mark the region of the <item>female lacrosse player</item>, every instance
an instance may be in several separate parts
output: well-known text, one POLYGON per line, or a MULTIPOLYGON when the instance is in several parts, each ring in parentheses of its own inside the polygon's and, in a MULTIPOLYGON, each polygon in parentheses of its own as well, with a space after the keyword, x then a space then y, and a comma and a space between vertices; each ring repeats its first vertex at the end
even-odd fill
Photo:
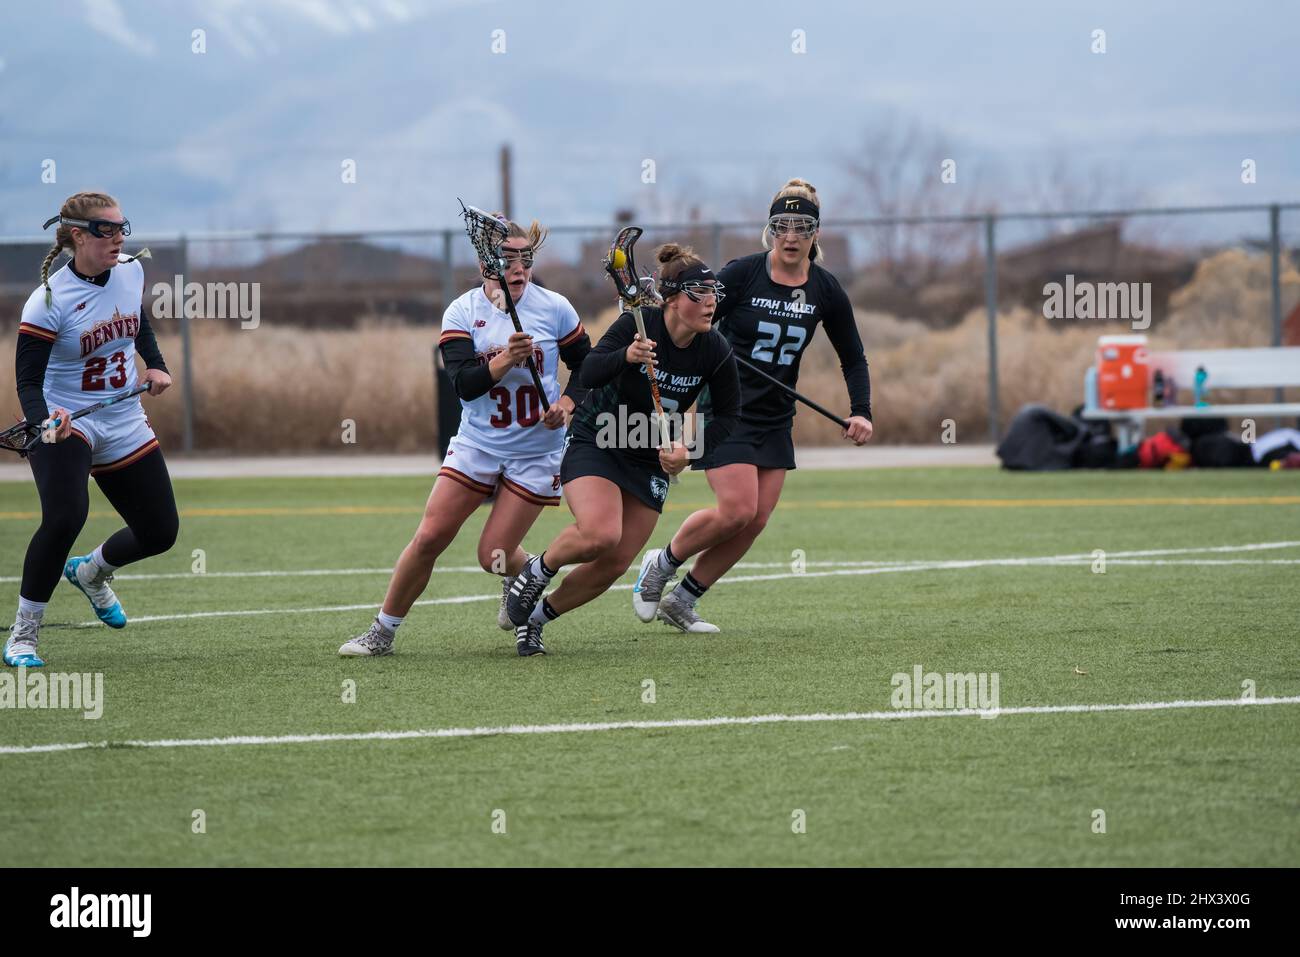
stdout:
POLYGON ((703 436, 705 454, 724 440, 736 419, 740 391, 734 356, 726 340, 712 328, 712 319, 725 290, 708 267, 689 249, 670 243, 656 251, 663 308, 642 309, 647 339, 639 337, 632 313, 621 314, 582 366, 582 381, 591 391, 575 416, 561 472, 565 497, 575 519, 540 555, 528 561, 510 587, 506 614, 515 627, 519 655, 545 654, 541 631, 546 622, 599 596, 625 571, 653 532, 668 491, 668 477, 684 469, 690 453, 682 442, 656 448, 652 414, 656 410, 644 365, 653 369, 665 413, 685 413, 706 385, 711 391, 713 417, 703 436), (567 575, 557 590, 542 600, 542 591, 563 565, 583 563, 567 575))
POLYGON ((504 617, 505 591, 527 558, 519 545, 546 505, 559 505, 565 424, 583 394, 577 370, 592 347, 576 312, 565 297, 530 282, 535 254, 547 233, 535 220, 527 230, 497 214, 508 230, 502 248, 507 265, 504 277, 525 333, 516 332, 504 305, 499 282, 490 278, 453 301, 444 314, 439 347, 462 407, 461 424, 449 447, 416 533, 399 558, 382 605, 369 630, 340 647, 341 657, 391 655, 396 630, 428 583, 434 564, 476 508, 495 493, 495 500, 478 542, 478 559, 484 570, 502 576, 503 596, 497 624, 510 629, 504 617), (546 413, 525 362, 532 356, 551 405, 546 413), (569 385, 561 397, 556 373, 559 359, 571 370, 569 385))
POLYGON ((58 222, 54 244, 41 265, 41 283, 23 307, 16 353, 16 387, 27 422, 41 423, 52 442, 37 443, 28 454, 41 502, 42 520, 26 551, 16 620, 4 648, 3 661, 10 666, 42 667, 36 647, 44 612, 61 574, 88 597, 97 617, 112 628, 124 628, 127 618, 109 584, 117 568, 170 549, 178 532, 178 517, 168 472, 161 451, 138 398, 131 398, 71 423, 70 411, 137 387, 136 353, 144 359, 149 395, 159 395, 172 383, 142 304, 144 276, 140 262, 119 257, 130 228, 115 199, 105 194, 85 192, 70 196, 46 226, 58 222), (127 523, 87 556, 67 557, 88 515, 87 477, 93 475, 103 494, 127 523), (50 276, 49 267, 64 249, 71 252, 72 260, 50 276))
MULTIPOLYGON (((729 262, 718 276, 730 292, 715 316, 738 356, 793 389, 797 383, 800 358, 821 323, 839 357, 852 408, 844 437, 861 446, 872 434, 869 372, 850 302, 833 275, 817 264, 820 204, 812 184, 793 178, 774 197, 762 238, 765 251, 729 262)), ((716 632, 720 629, 698 618, 694 603, 749 550, 776 506, 788 470, 795 468, 792 431, 795 402, 792 395, 740 364, 741 408, 739 424, 725 441, 691 466, 704 471, 717 496, 717 506, 691 513, 665 548, 646 553, 633 593, 634 609, 643 622, 656 617, 686 632, 716 632), (663 589, 687 558, 699 556, 680 586, 663 598, 663 589)))

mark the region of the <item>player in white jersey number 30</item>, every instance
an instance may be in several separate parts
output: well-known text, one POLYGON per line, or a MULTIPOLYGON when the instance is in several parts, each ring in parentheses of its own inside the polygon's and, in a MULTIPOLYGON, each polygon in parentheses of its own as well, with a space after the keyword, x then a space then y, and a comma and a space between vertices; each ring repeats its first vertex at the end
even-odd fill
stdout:
POLYGON ((54 441, 37 443, 28 455, 41 503, 41 523, 28 545, 23 568, 16 620, 4 646, 3 663, 16 667, 41 667, 44 663, 37 648, 44 612, 61 575, 88 598, 97 617, 111 628, 124 628, 127 618, 109 583, 117 568, 169 550, 177 537, 178 515, 164 457, 137 396, 72 422, 70 412, 146 384, 151 397, 159 395, 172 383, 143 307, 144 272, 138 260, 120 256, 129 225, 115 199, 103 193, 82 193, 70 196, 46 226, 58 223, 54 245, 41 266, 42 281, 23 308, 16 352, 16 384, 23 411, 28 423, 59 423, 47 432, 54 441), (88 515, 88 480, 91 476, 127 524, 87 555, 68 558, 88 515), (64 250, 72 252, 72 260, 51 275, 50 266, 64 250), (144 359, 147 371, 137 377, 136 354, 144 359))
MULTIPOLYGON (((439 346, 462 407, 461 424, 449 447, 417 531, 400 556, 378 615, 368 630, 340 647, 340 656, 391 655, 395 632, 430 580, 433 565, 477 507, 491 497, 496 497, 478 543, 477 557, 482 569, 502 578, 503 598, 497 624, 504 629, 513 628, 504 614, 505 590, 528 558, 519 545, 545 506, 560 504, 560 467, 568 418, 585 393, 576 374, 592 345, 568 299, 531 282, 534 256, 547 233, 535 220, 528 229, 509 221, 502 249, 508 266, 504 275, 524 333, 515 332, 497 281, 488 279, 450 304, 444 314, 439 346), (526 363, 531 355, 550 405, 546 412, 526 363), (561 359, 572 372, 568 388, 560 395, 556 366, 561 359)), ((542 650, 517 641, 517 650, 525 657, 542 650)))

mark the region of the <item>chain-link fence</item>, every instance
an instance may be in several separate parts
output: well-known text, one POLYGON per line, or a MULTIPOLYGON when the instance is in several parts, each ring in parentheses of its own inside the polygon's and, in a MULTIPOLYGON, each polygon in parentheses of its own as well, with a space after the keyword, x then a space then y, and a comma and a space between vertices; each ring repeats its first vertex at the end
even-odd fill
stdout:
MULTIPOLYGON (((1165 348, 1300 344, 1300 277, 1295 266, 1300 234, 1296 205, 1145 209, 828 221, 821 229, 822 261, 850 295, 871 366, 878 441, 933 442, 955 429, 964 441, 995 440, 1015 409, 1032 400, 1067 410, 1081 401, 1083 375, 1101 333, 1141 330, 1165 348)), ((169 447, 182 450, 297 451, 355 448, 406 451, 433 449, 437 433, 432 351, 445 305, 478 281, 472 249, 461 229, 352 233, 242 233, 132 236, 126 251, 147 245, 145 305, 176 381, 179 401, 149 403, 155 426, 169 447)), ((536 263, 535 280, 569 298, 595 339, 616 314, 613 292, 599 265, 620 223, 554 228, 536 263)), ((649 270, 655 245, 670 240, 689 244, 714 266, 760 249, 761 222, 692 222, 647 226, 639 248, 641 269, 649 270)), ((0 239, 0 324, 13 331, 36 281, 49 239, 0 239)), ((822 335, 803 358, 799 388, 831 409, 848 406, 837 358, 822 335)), ((833 425, 804 414, 796 422, 797 441, 824 444, 838 439, 833 425)), ((0 390, 13 397, 12 366, 0 369, 0 390)))

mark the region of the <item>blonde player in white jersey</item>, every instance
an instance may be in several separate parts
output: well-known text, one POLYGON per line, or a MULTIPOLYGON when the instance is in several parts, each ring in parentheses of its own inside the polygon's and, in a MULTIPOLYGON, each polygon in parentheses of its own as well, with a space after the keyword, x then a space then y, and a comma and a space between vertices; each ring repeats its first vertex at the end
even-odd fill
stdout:
MULTIPOLYGON (((449 447, 417 531, 399 558, 382 605, 369 630, 340 647, 341 657, 391 655, 396 630, 428 584, 434 564, 476 508, 491 497, 496 497, 478 542, 477 557, 484 570, 502 577, 503 596, 497 624, 504 629, 513 628, 504 613, 506 591, 528 558, 519 545, 545 506, 560 504, 560 468, 568 418, 585 394, 576 375, 592 344, 568 299, 531 282, 533 259, 547 232, 535 221, 526 229, 497 215, 509 230, 502 247, 508 267, 504 275, 524 333, 515 332, 497 281, 488 279, 454 301, 445 311, 439 347, 462 406, 461 424, 449 447), (532 356, 550 404, 545 413, 526 362, 532 356), (561 396, 556 373, 560 360, 571 370, 569 385, 561 396)), ((536 653, 517 638, 517 648, 522 656, 536 653)))
POLYGON ((115 199, 103 193, 80 193, 68 198, 46 226, 59 223, 54 244, 42 264, 41 283, 23 308, 16 352, 16 387, 27 422, 44 424, 52 441, 39 443, 27 454, 40 496, 43 518, 25 554, 16 621, 4 646, 3 661, 9 666, 42 667, 37 645, 45 609, 61 575, 88 597, 97 617, 112 628, 123 628, 128 620, 109 583, 116 568, 168 550, 176 540, 178 519, 169 475, 160 449, 138 398, 128 399, 72 422, 69 412, 147 384, 150 395, 159 395, 172 383, 142 305, 144 278, 141 263, 121 256, 123 242, 130 229, 115 199), (88 515, 87 477, 92 477, 127 524, 86 556, 68 557, 88 515), (65 249, 73 252, 72 260, 51 276, 51 264, 65 249), (148 369, 137 379, 136 354, 144 359, 148 369))

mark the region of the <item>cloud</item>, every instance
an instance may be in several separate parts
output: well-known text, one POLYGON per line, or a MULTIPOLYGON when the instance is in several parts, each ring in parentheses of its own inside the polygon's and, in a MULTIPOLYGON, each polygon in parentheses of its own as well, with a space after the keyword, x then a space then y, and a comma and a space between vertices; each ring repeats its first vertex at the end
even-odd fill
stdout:
POLYGON ((141 55, 152 56, 155 52, 155 47, 152 41, 133 32, 128 25, 125 11, 116 0, 83 0, 87 24, 97 32, 141 55))

